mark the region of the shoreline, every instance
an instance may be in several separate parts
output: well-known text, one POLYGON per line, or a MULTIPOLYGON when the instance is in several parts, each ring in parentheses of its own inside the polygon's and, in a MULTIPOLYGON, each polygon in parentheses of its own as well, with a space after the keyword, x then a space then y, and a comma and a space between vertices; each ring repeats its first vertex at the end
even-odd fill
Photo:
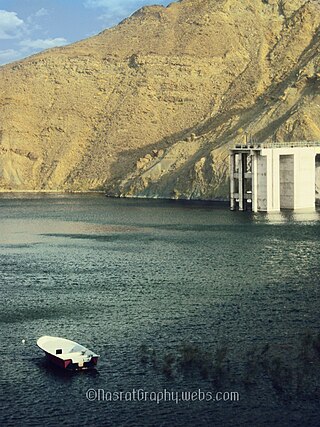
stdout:
POLYGON ((212 202, 229 203, 230 199, 226 198, 208 199, 196 199, 178 198, 156 197, 134 196, 127 196, 119 195, 121 196, 111 195, 108 194, 104 191, 76 191, 52 190, 6 190, 0 189, 0 197, 4 194, 40 194, 45 194, 68 195, 82 195, 99 194, 103 195, 108 198, 112 199, 143 200, 156 200, 175 201, 198 202, 212 202))
POLYGON ((55 194, 95 194, 105 194, 105 191, 80 191, 74 190, 76 191, 64 190, 8 190, 0 189, 0 194, 6 194, 4 193, 15 194, 33 193, 36 194, 46 193, 55 194))

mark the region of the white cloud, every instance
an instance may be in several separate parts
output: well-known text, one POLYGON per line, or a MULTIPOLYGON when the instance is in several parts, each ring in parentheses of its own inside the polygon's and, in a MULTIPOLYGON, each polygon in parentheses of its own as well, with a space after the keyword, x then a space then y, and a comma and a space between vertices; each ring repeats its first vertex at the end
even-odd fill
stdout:
POLYGON ((116 11, 118 10, 122 12, 126 12, 130 11, 135 10, 145 5, 154 3, 150 0, 85 0, 83 4, 87 8, 103 8, 112 11, 116 11))
MULTIPOLYGON (((118 8, 124 10, 130 10, 134 9, 135 10, 145 5, 151 5, 159 2, 153 0, 84 0, 83 5, 88 8, 97 8, 114 9, 118 8)), ((160 3, 165 5, 169 4, 170 0, 165 1, 161 1, 160 3)), ((171 0, 172 2, 176 0, 171 0)))
POLYGON ((19 43, 21 47, 25 49, 26 50, 39 50, 60 46, 67 44, 67 40, 66 39, 61 37, 56 37, 58 38, 40 39, 33 40, 29 39, 23 40, 19 43))
POLYGON ((36 17, 40 17, 49 15, 49 11, 47 9, 43 8, 39 9, 34 15, 36 17))
POLYGON ((95 8, 102 7, 107 8, 115 6, 120 1, 100 0, 85 0, 84 5, 86 7, 91 8, 95 8))
POLYGON ((136 10, 144 5, 152 3, 152 1, 148 0, 85 0, 83 4, 87 8, 98 8, 102 9, 103 13, 97 18, 103 22, 105 26, 111 26, 116 24, 133 13, 136 10))
MULTIPOLYGON (((152 0, 84 0, 83 5, 87 8, 93 9, 95 8, 99 8, 104 12, 97 18, 101 21, 107 26, 110 26, 118 23, 125 18, 129 16, 138 9, 144 6, 156 3, 158 3, 152 0)), ((167 5, 171 2, 168 0, 166 1, 161 1, 161 4, 167 5)))
POLYGON ((131 12, 132 13, 135 9, 128 11, 128 9, 120 6, 120 5, 117 6, 109 7, 106 12, 99 16, 98 19, 102 21, 107 24, 116 23, 128 16, 131 12))
POLYGON ((57 37, 59 38, 43 39, 39 39, 33 40, 29 39, 23 40, 16 44, 17 49, 8 49, 0 51, 0 66, 17 60, 22 59, 29 55, 34 54, 41 51, 45 49, 62 46, 68 43, 65 38, 57 37))
POLYGON ((0 10, 0 39, 11 39, 19 37, 21 33, 21 30, 24 24, 24 22, 22 19, 18 18, 17 13, 4 10, 0 10))
POLYGON ((41 27, 36 23, 42 18, 49 15, 49 11, 47 9, 43 8, 41 8, 34 13, 27 17, 26 21, 32 30, 37 29, 41 29, 41 27))
POLYGON ((0 52, 0 65, 5 64, 38 52, 47 49, 60 46, 67 44, 67 40, 63 37, 47 37, 46 31, 43 31, 41 26, 36 22, 40 20, 49 13, 47 9, 41 8, 31 15, 24 21, 18 17, 16 12, 11 12, 4 10, 0 10, 0 40, 8 40, 0 52))
POLYGON ((8 50, 4 50, 0 51, 0 64, 4 64, 10 62, 11 62, 19 58, 21 55, 19 52, 19 51, 12 49, 6 49, 8 50))

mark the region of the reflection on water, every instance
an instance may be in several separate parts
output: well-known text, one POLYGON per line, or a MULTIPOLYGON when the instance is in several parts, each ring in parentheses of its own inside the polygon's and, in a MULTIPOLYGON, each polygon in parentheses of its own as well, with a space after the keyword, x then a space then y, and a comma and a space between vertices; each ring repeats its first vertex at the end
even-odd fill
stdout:
POLYGON ((320 212, 319 208, 314 210, 283 210, 280 212, 276 212, 262 213, 264 212, 257 213, 253 213, 253 220, 258 223, 265 222, 273 224, 282 223, 306 223, 315 222, 319 221, 320 217, 320 212))
POLYGON ((247 212, 230 212, 227 205, 214 203, 135 200, 113 200, 97 195, 2 195, 0 199, 0 260, 2 309, 0 313, 1 331, 0 355, 2 363, 1 389, 6 397, 1 411, 2 425, 57 425, 57 416, 61 425, 212 425, 213 420, 222 425, 269 425, 272 413, 272 425, 310 425, 319 415, 318 406, 311 400, 303 404, 296 402, 295 413, 272 395, 270 390, 258 387, 253 394, 243 388, 243 402, 232 405, 209 405, 204 403, 177 405, 131 404, 88 402, 84 394, 88 388, 101 388, 114 391, 142 387, 146 389, 212 389, 212 384, 192 375, 174 380, 146 369, 139 361, 136 350, 143 344, 155 348, 160 355, 186 341, 210 348, 226 342, 239 370, 245 353, 260 343, 293 346, 306 329, 318 331, 320 235, 319 212, 283 212, 275 214, 255 214, 247 212), (66 374, 47 365, 35 343, 40 335, 57 335, 75 340, 101 354, 97 372, 66 374))

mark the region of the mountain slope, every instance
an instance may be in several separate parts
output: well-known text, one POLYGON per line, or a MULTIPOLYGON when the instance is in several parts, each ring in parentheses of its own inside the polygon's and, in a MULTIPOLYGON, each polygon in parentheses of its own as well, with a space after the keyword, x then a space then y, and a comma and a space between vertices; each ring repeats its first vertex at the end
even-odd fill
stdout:
POLYGON ((167 7, 155 6, 143 8, 117 26, 91 38, 66 47, 52 49, 24 60, 0 68, 0 187, 5 190, 76 190, 83 191, 106 188, 111 195, 187 198, 211 198, 227 196, 228 148, 249 134, 258 141, 320 140, 320 38, 320 7, 318 1, 296 0, 183 0, 167 7))

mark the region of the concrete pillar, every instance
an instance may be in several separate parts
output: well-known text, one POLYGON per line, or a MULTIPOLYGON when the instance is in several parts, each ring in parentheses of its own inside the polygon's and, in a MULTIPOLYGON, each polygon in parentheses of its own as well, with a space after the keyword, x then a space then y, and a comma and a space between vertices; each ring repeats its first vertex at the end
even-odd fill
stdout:
POLYGON ((315 198, 316 204, 320 204, 320 154, 316 154, 315 152, 315 160, 316 158, 315 165, 315 198))
POLYGON ((267 200, 268 196, 267 191, 267 156, 262 154, 260 151, 257 155, 257 197, 258 211, 267 211, 267 200))
POLYGON ((257 152, 253 152, 252 157, 252 211, 254 212, 258 212, 258 154, 257 152))
POLYGON ((307 150, 300 148, 295 150, 294 159, 294 209, 315 209, 315 189, 316 185, 315 176, 315 152, 311 150, 307 150))
POLYGON ((295 186, 294 179, 294 154, 280 154, 280 208, 289 209, 294 209, 294 184, 295 186))
POLYGON ((280 211, 280 166, 279 153, 277 149, 271 151, 273 151, 272 157, 273 165, 273 185, 272 204, 272 210, 275 211, 280 211))
POLYGON ((231 210, 235 210, 236 209, 235 190, 235 179, 234 175, 235 171, 235 155, 233 152, 230 156, 230 208, 231 210))
POLYGON ((244 176, 243 161, 243 157, 244 159, 243 153, 239 153, 239 166, 238 170, 239 182, 239 210, 242 211, 244 210, 244 176))
POLYGON ((280 194, 279 171, 279 154, 273 149, 267 149, 265 153, 267 157, 267 212, 277 211, 281 210, 280 209, 280 194))

